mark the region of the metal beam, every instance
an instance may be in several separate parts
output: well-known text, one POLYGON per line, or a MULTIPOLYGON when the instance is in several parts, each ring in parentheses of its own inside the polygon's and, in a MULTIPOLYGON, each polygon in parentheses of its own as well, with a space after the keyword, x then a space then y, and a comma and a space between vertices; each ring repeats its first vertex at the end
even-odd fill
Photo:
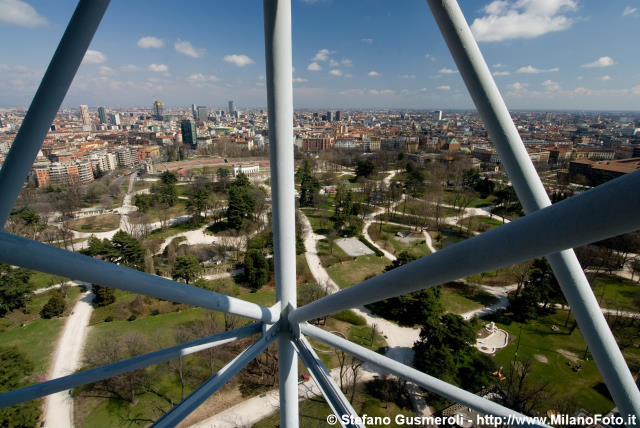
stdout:
POLYGON ((268 308, 242 300, 124 267, 3 232, 0 232, 0 262, 24 267, 73 279, 110 287, 167 300, 237 315, 271 323, 278 319, 280 313, 272 313, 268 308))
POLYGON ((221 369, 194 391, 186 398, 167 413, 152 425, 154 427, 175 427, 186 417, 248 364, 252 360, 272 343, 276 340, 280 332, 280 324, 276 323, 267 332, 235 358, 221 369))
POLYGON ((44 396, 119 375, 128 372, 214 347, 226 344, 245 337, 256 334, 261 332, 262 323, 254 323, 243 327, 189 342, 99 367, 87 370, 4 393, 0 395, 0 408, 3 408, 44 396))
POLYGON ((530 214, 522 218, 461 242, 311 303, 292 312, 289 316, 289 323, 295 323, 321 317, 347 309, 441 284, 474 274, 488 271, 562 250, 586 244, 640 228, 640 196, 637 190, 640 186, 640 170, 611 181, 591 190, 530 214))
MULTIPOLYGON (((506 169, 524 209, 527 214, 551 205, 549 198, 519 135, 510 115, 458 3, 454 0, 426 0, 448 46, 491 139, 495 146, 506 169)), ((606 384, 622 414, 640 416, 640 393, 612 334, 595 296, 573 250, 566 250, 547 257, 606 384)), ((608 220, 610 213, 602 213, 603 219, 608 220)), ((593 219, 594 214, 590 209, 588 219, 593 219)))
POLYGON ((0 174, 0 229, 5 224, 28 175, 39 150, 53 120, 69 88, 108 5, 110 0, 80 0, 54 54, 7 156, 0 174))
POLYGON ((315 353, 307 339, 301 335, 294 342, 301 360, 309 370, 312 377, 322 393, 326 401, 338 419, 338 422, 344 427, 364 427, 358 415, 331 376, 330 372, 325 368, 321 361, 315 353))
POLYGON ((357 357, 362 360, 373 364, 390 373, 413 382, 432 392, 485 414, 489 414, 503 418, 503 423, 508 425, 528 427, 533 426, 547 426, 536 423, 533 419, 486 399, 440 380, 389 358, 339 337, 319 328, 303 322, 300 327, 302 333, 319 340, 327 344, 357 357))
MULTIPOLYGON (((276 289, 276 301, 281 302, 282 318, 286 324, 286 314, 296 306, 295 223, 295 191, 294 186, 293 125, 292 63, 291 18, 291 0, 263 0, 264 15, 265 53, 269 128, 273 222, 274 266, 276 289)), ((298 371, 296 354, 290 339, 290 330, 287 325, 283 325, 283 330, 278 342, 279 356, 278 361, 281 414, 281 427, 298 427, 298 392, 297 383, 298 371)))

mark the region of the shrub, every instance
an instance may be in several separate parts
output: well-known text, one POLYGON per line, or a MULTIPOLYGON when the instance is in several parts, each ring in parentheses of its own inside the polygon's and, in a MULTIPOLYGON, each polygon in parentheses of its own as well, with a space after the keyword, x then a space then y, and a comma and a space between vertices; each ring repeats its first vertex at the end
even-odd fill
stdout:
POLYGON ((374 245, 362 236, 359 236, 358 239, 375 253, 378 257, 382 257, 384 255, 382 251, 381 251, 374 245))
POLYGON ((111 316, 107 316, 104 320, 104 322, 112 322, 114 319, 114 317, 110 315, 111 316))
POLYGON ((361 316, 350 310, 346 310, 335 314, 331 316, 338 320, 350 323, 354 325, 359 326, 366 325, 366 321, 364 317, 361 316))
POLYGON ((62 315, 65 309, 65 300, 59 292, 55 292, 52 296, 43 307, 40 313, 40 317, 47 319, 53 318, 62 315))
POLYGON ((131 314, 131 316, 126 320, 129 321, 133 321, 137 319, 137 316, 135 314, 131 314))

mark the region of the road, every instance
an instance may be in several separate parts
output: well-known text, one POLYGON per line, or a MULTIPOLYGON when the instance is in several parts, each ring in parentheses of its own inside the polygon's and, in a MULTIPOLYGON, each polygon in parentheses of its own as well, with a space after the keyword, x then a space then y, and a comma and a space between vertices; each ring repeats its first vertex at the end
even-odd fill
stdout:
MULTIPOLYGON (((49 374, 49 378, 56 378, 73 373, 79 368, 88 331, 88 325, 93 309, 91 303, 94 297, 93 292, 89 290, 81 295, 66 322, 58 342, 49 374)), ((45 397, 44 402, 44 426, 54 428, 73 428, 73 400, 68 389, 45 397)))

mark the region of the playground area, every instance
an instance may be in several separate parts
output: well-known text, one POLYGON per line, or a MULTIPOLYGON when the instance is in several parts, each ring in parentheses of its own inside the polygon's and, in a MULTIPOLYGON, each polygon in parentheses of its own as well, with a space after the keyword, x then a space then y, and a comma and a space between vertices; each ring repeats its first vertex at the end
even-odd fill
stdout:
POLYGON ((491 322, 478 332, 476 347, 480 352, 487 354, 494 354, 509 344, 509 334, 505 331, 497 327, 494 322, 491 322))

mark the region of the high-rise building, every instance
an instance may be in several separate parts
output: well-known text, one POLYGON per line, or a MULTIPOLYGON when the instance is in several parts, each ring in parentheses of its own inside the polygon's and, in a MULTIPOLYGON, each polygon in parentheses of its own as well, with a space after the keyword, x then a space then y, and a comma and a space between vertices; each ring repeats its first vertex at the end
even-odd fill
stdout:
POLYGON ((101 124, 106 124, 107 122, 107 115, 105 107, 102 107, 102 106, 98 108, 99 119, 101 124))
POLYGON ((198 106, 197 109, 197 113, 196 118, 201 121, 208 120, 208 118, 209 112, 207 107, 205 106, 198 106))
POLYGON ((153 105, 154 105, 154 115, 156 120, 162 120, 164 111, 164 103, 163 103, 159 101, 155 101, 153 105))
POLYGON ((80 105, 80 111, 82 122, 84 126, 88 126, 91 125, 91 120, 89 115, 88 106, 86 105, 80 105))
POLYGON ((235 112, 235 108, 234 101, 230 100, 229 102, 228 100, 228 112, 231 116, 235 112))
POLYGON ((336 111, 335 114, 335 120, 339 122, 340 120, 341 122, 341 111, 336 111))
POLYGON ((327 111, 326 115, 327 121, 328 122, 333 122, 334 120, 334 113, 331 111, 327 111))
POLYGON ((192 104, 191 109, 192 107, 192 112, 193 118, 195 121, 198 117, 197 116, 197 111, 196 104, 192 104))
POLYGON ((110 120, 112 125, 120 125, 120 115, 117 113, 110 113, 109 116, 110 120))
POLYGON ((189 144, 194 150, 197 146, 197 135, 195 122, 193 120, 185 119, 181 121, 181 126, 182 138, 183 144, 189 144))
POLYGON ((433 112, 433 119, 436 121, 438 121, 442 120, 442 111, 438 110, 433 112))

